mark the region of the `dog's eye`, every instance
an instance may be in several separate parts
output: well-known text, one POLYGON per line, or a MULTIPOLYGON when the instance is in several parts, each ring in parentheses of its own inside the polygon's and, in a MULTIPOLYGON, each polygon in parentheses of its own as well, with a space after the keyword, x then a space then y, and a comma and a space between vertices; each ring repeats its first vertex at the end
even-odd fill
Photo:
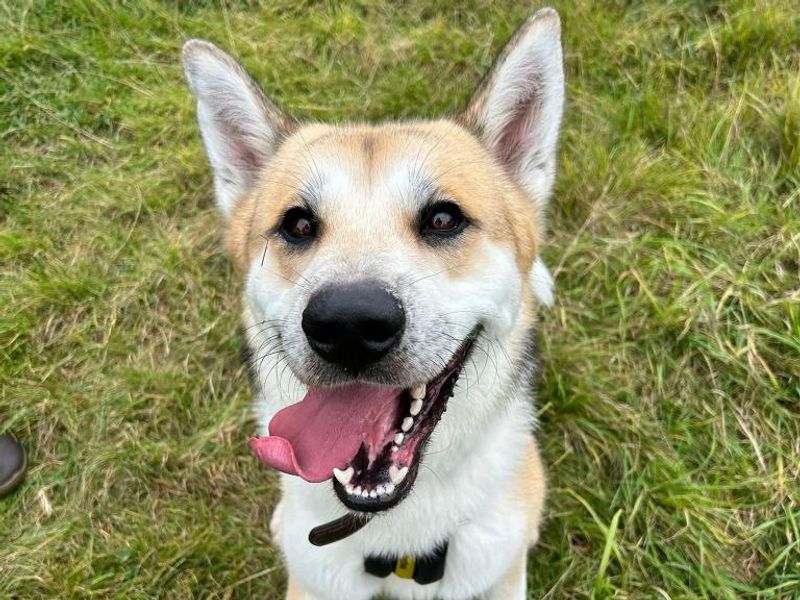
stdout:
POLYGON ((465 216, 457 205, 451 202, 445 201, 441 202, 437 202, 428 207, 423 213, 421 221, 421 235, 444 236, 452 236, 462 231, 467 223, 465 216))
POLYGON ((308 211, 302 208, 297 207, 287 211, 279 227, 280 234, 290 243, 300 243, 310 241, 316 234, 316 224, 313 215, 308 211))

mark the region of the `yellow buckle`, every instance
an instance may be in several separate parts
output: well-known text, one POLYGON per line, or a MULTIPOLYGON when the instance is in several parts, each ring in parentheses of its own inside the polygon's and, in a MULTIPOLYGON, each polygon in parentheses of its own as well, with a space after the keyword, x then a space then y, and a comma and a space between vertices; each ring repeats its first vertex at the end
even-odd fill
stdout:
POLYGON ((397 559, 395 567, 394 574, 401 578, 412 580, 415 568, 415 556, 402 556, 397 559))

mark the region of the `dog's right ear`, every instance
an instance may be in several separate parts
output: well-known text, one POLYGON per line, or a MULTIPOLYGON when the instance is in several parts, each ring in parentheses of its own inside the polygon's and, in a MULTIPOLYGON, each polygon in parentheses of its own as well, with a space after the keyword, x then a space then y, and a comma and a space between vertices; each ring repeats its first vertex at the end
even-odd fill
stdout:
POLYGON ((216 202, 219 209, 226 218, 230 216, 236 203, 255 183, 262 169, 280 142, 292 129, 293 121, 271 101, 264 94, 256 83, 234 59, 211 43, 193 39, 184 43, 181 59, 190 90, 196 98, 199 127, 213 174, 216 202))

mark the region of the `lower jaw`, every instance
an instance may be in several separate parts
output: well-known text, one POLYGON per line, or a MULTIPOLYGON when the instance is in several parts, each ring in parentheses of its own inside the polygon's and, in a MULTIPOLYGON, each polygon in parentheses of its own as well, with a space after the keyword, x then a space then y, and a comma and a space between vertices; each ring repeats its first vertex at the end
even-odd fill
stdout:
MULTIPOLYGON (((333 480, 333 488, 338 498, 348 509, 363 513, 374 513, 391 509, 407 497, 417 478, 420 461, 431 436, 443 414, 475 341, 481 330, 479 325, 470 334, 440 375, 429 383, 426 390, 431 396, 426 395, 416 428, 411 429, 404 444, 399 447, 393 444, 384 448, 379 456, 371 464, 367 464, 366 451, 362 448, 345 471, 352 471, 349 478, 337 476, 333 480), (400 462, 395 462, 395 456, 400 457, 400 462)), ((405 400, 408 404, 401 414, 405 415, 414 399, 408 389, 405 400)))
MULTIPOLYGON (((414 484, 418 473, 419 460, 415 459, 409 467, 407 472, 401 483, 393 486, 388 493, 379 494, 377 490, 373 487, 375 494, 364 496, 351 493, 339 482, 334 479, 334 491, 341 502, 350 510, 366 513, 375 513, 391 509, 401 502, 407 496, 414 484)), ((387 484, 377 484, 376 488, 382 486, 387 484)))
POLYGON ((354 469, 351 481, 346 484, 334 477, 333 482, 335 492, 342 503, 348 508, 355 511, 373 513, 391 509, 399 503, 408 495, 416 480, 421 459, 435 426, 444 411, 444 406, 430 406, 428 420, 419 423, 420 428, 415 434, 413 439, 408 439, 399 447, 394 444, 388 445, 370 465, 363 447, 350 463, 348 469, 354 469))

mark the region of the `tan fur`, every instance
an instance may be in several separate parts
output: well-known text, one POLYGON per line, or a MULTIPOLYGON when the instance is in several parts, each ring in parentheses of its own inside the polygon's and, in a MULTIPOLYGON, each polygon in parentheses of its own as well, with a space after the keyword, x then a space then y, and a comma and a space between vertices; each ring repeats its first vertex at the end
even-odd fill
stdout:
POLYGON ((298 182, 313 179, 315 166, 311 151, 318 157, 332 157, 358 167, 365 184, 384 175, 390 161, 399 157, 407 157, 424 164, 441 195, 454 201, 477 223, 480 231, 468 231, 463 241, 454 247, 430 248, 421 244, 415 233, 416 213, 387 214, 383 229, 370 238, 354 222, 346 220, 322 231, 317 247, 335 243, 338 252, 356 254, 370 244, 376 252, 403 244, 409 254, 424 254, 425 261, 456 275, 481 261, 481 234, 485 234, 493 241, 512 249, 521 272, 527 272, 536 256, 541 233, 537 215, 525 194, 494 160, 476 137, 454 121, 443 120, 431 123, 338 127, 317 124, 300 128, 283 143, 265 169, 260 184, 239 203, 228 224, 227 245, 232 261, 242 270, 255 258, 266 251, 278 266, 280 277, 295 281, 315 251, 299 253, 290 251, 282 241, 268 234, 277 226, 286 210, 302 201, 298 182))
POLYGON ((516 497, 521 504, 526 507, 528 518, 527 524, 528 540, 530 545, 537 543, 543 513, 546 490, 546 476, 542 462, 540 452, 534 440, 531 439, 522 468, 519 484, 516 490, 516 497))
POLYGON ((313 600, 313 597, 308 594, 302 587, 295 578, 289 576, 288 581, 288 585, 286 597, 286 600, 313 600))

